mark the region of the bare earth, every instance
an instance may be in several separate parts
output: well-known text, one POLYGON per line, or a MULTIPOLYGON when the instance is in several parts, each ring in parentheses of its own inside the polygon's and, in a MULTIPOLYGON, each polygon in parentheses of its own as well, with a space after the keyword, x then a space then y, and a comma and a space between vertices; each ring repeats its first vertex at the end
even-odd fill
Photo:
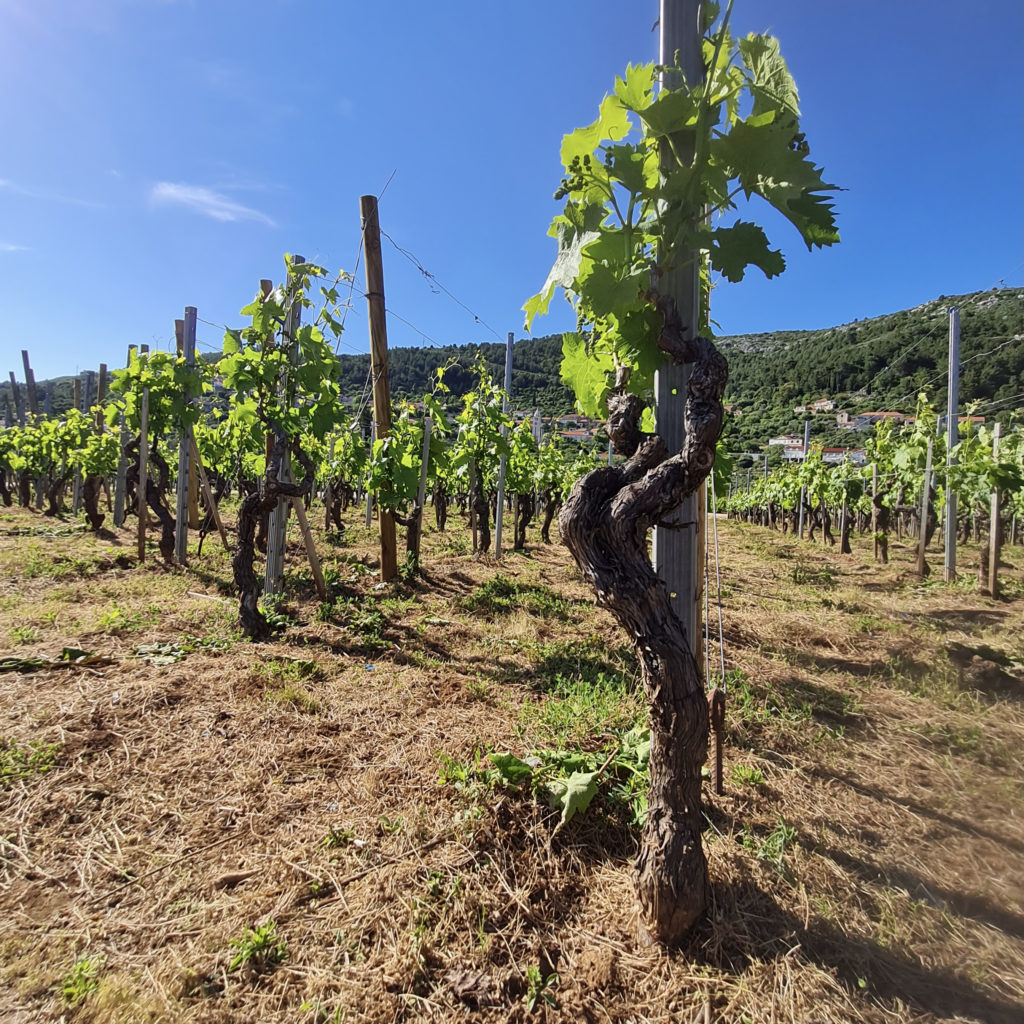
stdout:
MULTIPOLYGON (((155 548, 136 566, 133 519, 117 536, 91 537, 76 523, 0 508, 0 744, 0 1019, 6 1022, 490 1022, 1008 1022, 1024 1021, 1024 549, 1006 550, 1005 598, 979 597, 971 573, 952 586, 913 577, 909 549, 894 543, 892 565, 874 566, 866 538, 847 557, 754 527, 720 520, 727 701, 726 796, 706 792, 706 841, 715 905, 686 948, 670 951, 639 946, 630 869, 638 832, 627 805, 605 796, 563 828, 544 798, 488 780, 489 752, 607 748, 644 714, 625 637, 593 602, 562 547, 530 543, 526 553, 474 560, 458 515, 445 534, 427 532, 421 578, 379 588, 372 567, 372 539, 353 510, 344 539, 318 537, 337 600, 320 606, 293 527, 289 545, 287 625, 277 642, 253 645, 237 636, 228 560, 212 535, 187 570, 163 568, 155 548), (66 646, 93 653, 83 663, 52 665, 66 646)), ((713 592, 709 668, 720 665, 713 592)))

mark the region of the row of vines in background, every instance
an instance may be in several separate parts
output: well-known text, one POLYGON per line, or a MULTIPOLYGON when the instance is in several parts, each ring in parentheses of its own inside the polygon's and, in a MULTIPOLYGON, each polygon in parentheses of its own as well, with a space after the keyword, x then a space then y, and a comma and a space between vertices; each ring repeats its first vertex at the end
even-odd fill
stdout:
MULTIPOLYGON (((167 562, 174 562, 176 523, 168 493, 175 481, 178 460, 168 457, 191 434, 210 485, 209 506, 234 493, 240 502, 233 565, 243 628, 252 636, 266 636, 269 623, 257 604, 263 586, 253 571, 257 552, 267 552, 270 515, 282 498, 309 504, 314 493, 322 496, 325 528, 342 530, 341 512, 356 499, 392 513, 407 530, 407 562, 415 570, 422 522, 421 486, 431 495, 436 528, 444 530, 452 504, 473 524, 475 551, 490 550, 500 457, 506 458, 505 495, 514 517, 514 547, 525 546, 527 526, 542 511, 542 537, 549 542, 552 519, 575 478, 595 465, 594 453, 569 447, 558 436, 539 442, 530 419, 516 425, 506 411, 507 397, 480 360, 475 367, 476 387, 455 403, 444 380, 450 365, 437 368, 431 389, 419 403, 398 402, 388 436, 374 438, 365 395, 343 398, 338 389, 339 361, 330 342, 342 332, 339 289, 347 274, 329 278, 322 267, 286 258, 287 281, 276 288, 266 286, 241 312, 251 321, 245 329, 226 331, 222 357, 194 364, 169 353, 132 351, 127 366, 114 372, 108 401, 87 414, 73 409, 60 419, 41 418, 0 432, 0 501, 28 506, 45 499, 45 514, 61 515, 74 480, 77 507, 81 494, 89 526, 98 532, 106 521, 99 502, 105 488, 110 510, 112 485, 120 467, 125 513, 137 507, 143 447, 147 449, 145 502, 160 524, 159 549, 167 562), (143 446, 142 421, 144 404, 148 423, 143 446), (424 467, 424 432, 430 430, 424 467)), ((199 543, 211 528, 212 508, 206 507, 199 543)))
MULTIPOLYGON (((1022 536, 1017 524, 1024 520, 1024 425, 1011 418, 1009 427, 1000 437, 991 425, 976 426, 967 418, 960 423, 958 443, 947 453, 945 435, 937 433, 939 418, 927 395, 920 395, 915 420, 899 428, 887 421, 876 424, 860 463, 846 459, 836 466, 825 463, 821 446, 811 446, 804 461, 784 465, 763 476, 754 470, 737 474, 729 490, 718 503, 719 510, 742 519, 785 532, 797 533, 801 521, 806 523, 808 540, 836 544, 833 528, 838 524, 840 551, 850 553, 849 535, 854 528, 873 531, 876 559, 887 562, 891 533, 921 540, 923 511, 924 548, 931 542, 940 520, 945 521, 948 494, 956 494, 957 535, 961 541, 979 540, 983 533, 991 539, 992 507, 995 500, 999 534, 1015 544, 1022 536)), ((988 549, 981 556, 987 567, 988 549)))

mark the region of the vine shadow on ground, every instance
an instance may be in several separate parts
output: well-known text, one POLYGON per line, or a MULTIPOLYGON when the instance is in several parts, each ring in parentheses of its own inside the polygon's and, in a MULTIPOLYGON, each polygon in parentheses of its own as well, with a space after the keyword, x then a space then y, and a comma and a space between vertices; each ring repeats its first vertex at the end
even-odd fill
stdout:
POLYGON ((918 1010, 945 1019, 954 1016, 976 1017, 991 1024, 1018 1024, 1021 1009, 998 995, 980 992, 974 983, 945 969, 931 969, 861 936, 850 936, 831 924, 818 920, 805 921, 781 906, 771 894, 758 887, 753 881, 743 880, 730 884, 714 885, 712 914, 696 930, 687 952, 708 964, 738 977, 759 961, 785 956, 798 946, 807 960, 835 976, 852 993, 864 992, 878 1000, 908 1002, 918 1010))

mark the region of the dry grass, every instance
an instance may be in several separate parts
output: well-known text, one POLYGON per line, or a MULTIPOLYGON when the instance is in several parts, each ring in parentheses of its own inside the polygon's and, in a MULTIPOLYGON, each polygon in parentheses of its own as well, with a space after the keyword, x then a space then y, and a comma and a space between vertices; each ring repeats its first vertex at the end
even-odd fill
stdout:
POLYGON ((0 511, 0 650, 15 657, 54 657, 67 645, 107 655, 111 664, 0 674, 0 737, 8 750, 44 752, 0 789, 0 1013, 5 1021, 185 1022, 582 1021, 862 1022, 1020 1021, 1024 1004, 1023 600, 992 602, 961 587, 917 583, 898 544, 890 567, 874 567, 863 543, 847 558, 742 524, 722 523, 728 682, 727 796, 708 802, 707 846, 715 905, 686 948, 669 952, 637 945, 631 870, 636 834, 621 808, 604 802, 556 833, 557 813, 527 794, 488 785, 471 771, 487 749, 526 753, 562 741, 597 750, 636 716, 632 660, 611 620, 594 606, 561 547, 536 546, 497 565, 469 557, 460 533, 427 534, 422 579, 375 589, 371 538, 352 517, 346 546, 321 543, 337 599, 320 608, 296 544, 289 548, 289 629, 274 643, 252 645, 236 636, 227 562, 212 536, 189 570, 135 565, 130 531, 103 540, 18 509, 0 511), (438 784, 446 763, 466 769, 465 782, 438 784))

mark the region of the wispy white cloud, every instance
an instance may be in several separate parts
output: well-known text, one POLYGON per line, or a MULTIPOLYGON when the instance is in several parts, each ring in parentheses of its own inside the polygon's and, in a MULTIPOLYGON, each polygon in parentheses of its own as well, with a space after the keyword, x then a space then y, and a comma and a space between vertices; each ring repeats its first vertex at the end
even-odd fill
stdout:
POLYGON ((183 206, 203 215, 222 222, 253 221, 273 227, 275 223, 270 217, 260 211, 237 202, 225 195, 210 188, 170 182, 158 182, 151 188, 150 199, 156 203, 183 206))
POLYGON ((28 247, 20 245, 0 241, 0 252, 4 252, 8 253, 28 251, 28 247))
POLYGON ((103 204, 92 201, 49 191, 26 187, 5 179, 0 179, 0 191, 5 191, 28 198, 94 209, 101 209, 103 204))

